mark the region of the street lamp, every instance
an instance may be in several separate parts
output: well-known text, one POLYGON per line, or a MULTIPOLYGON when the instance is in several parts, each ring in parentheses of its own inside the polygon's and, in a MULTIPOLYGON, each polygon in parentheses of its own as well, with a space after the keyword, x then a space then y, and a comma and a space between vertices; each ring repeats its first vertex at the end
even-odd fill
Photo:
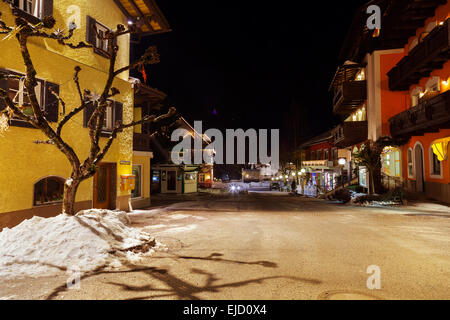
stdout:
POLYGON ((340 158, 338 161, 338 164, 342 166, 345 166, 347 162, 348 161, 344 158, 340 158))

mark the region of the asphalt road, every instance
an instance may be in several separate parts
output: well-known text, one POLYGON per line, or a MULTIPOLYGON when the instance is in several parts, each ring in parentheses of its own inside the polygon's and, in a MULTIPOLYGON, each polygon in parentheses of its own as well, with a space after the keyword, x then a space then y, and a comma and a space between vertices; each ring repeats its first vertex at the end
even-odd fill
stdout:
POLYGON ((160 252, 137 265, 131 265, 125 270, 92 274, 82 278, 80 290, 66 290, 66 276, 38 279, 29 279, 3 283, 0 287, 0 297, 35 299, 328 299, 450 299, 450 215, 448 207, 432 206, 421 206, 391 209, 356 207, 280 194, 261 193, 237 196, 221 195, 205 195, 185 197, 183 202, 174 204, 160 200, 160 206, 149 211, 139 211, 131 216, 134 226, 147 230, 168 247, 168 252, 160 252), (372 274, 367 273, 369 266, 379 270, 380 289, 368 289, 367 280, 372 274))

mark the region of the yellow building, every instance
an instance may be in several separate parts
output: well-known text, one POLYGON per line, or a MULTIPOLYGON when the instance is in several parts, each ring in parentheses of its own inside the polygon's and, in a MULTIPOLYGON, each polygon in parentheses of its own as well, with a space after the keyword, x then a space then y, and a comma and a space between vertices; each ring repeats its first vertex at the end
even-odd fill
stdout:
MULTIPOLYGON (((36 69, 39 82, 36 94, 48 119, 55 128, 59 119, 80 104, 75 84, 72 80, 75 66, 81 66, 80 80, 81 86, 95 93, 101 93, 107 79, 109 62, 105 44, 89 32, 94 27, 101 33, 120 24, 134 23, 146 34, 168 31, 168 24, 153 1, 75 0, 13 0, 11 4, 0 0, 0 10, 3 20, 10 26, 14 25, 14 14, 27 15, 39 22, 44 16, 53 15, 57 22, 55 29, 68 30, 68 23, 75 22, 77 26, 71 42, 76 43, 86 41, 94 45, 97 49, 82 49, 74 50, 58 44, 56 40, 35 38, 29 40, 29 49, 36 69), (50 87, 56 90, 67 104, 65 110, 48 91, 50 87)), ((9 129, 0 135, 0 228, 13 226, 35 215, 47 217, 61 213, 61 195, 64 181, 71 175, 71 169, 69 163, 65 157, 55 146, 37 143, 46 139, 40 131, 32 128, 19 120, 11 120, 9 129)), ((120 134, 101 164, 95 177, 82 183, 78 191, 76 201, 76 210, 94 207, 125 210, 129 210, 130 191, 123 191, 121 187, 121 176, 132 174, 133 140, 133 128, 120 134)), ((121 94, 114 97, 108 113, 101 145, 105 143, 109 131, 117 120, 127 123, 133 120, 134 92, 127 71, 115 79, 113 86, 119 89, 121 94)), ((90 145, 88 130, 84 128, 88 117, 86 111, 72 118, 66 126, 62 134, 64 140, 75 149, 81 159, 87 157, 90 145)), ((13 37, 4 41, 0 36, 0 72, 4 72, 23 75, 25 71, 17 40, 13 37)), ((23 87, 23 80, 0 81, 0 86, 7 91, 17 104, 26 105, 27 94, 23 87)), ((128 65, 130 57, 130 35, 125 35, 118 38, 119 54, 117 61, 117 68, 128 65)))

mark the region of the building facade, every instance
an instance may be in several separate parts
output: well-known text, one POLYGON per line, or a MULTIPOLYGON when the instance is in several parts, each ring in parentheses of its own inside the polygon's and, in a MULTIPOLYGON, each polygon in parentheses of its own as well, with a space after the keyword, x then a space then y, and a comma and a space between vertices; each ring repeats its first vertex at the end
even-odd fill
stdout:
MULTIPOLYGON (((14 25, 15 15, 25 15, 37 23, 45 16, 53 15, 57 22, 55 29, 66 30, 69 23, 75 22, 77 27, 71 40, 75 43, 84 41, 93 45, 94 49, 87 48, 75 50, 59 45, 57 41, 41 38, 29 39, 29 48, 37 73, 39 81, 36 94, 47 117, 55 128, 63 116, 77 106, 78 96, 77 89, 72 79, 75 66, 81 66, 80 80, 81 86, 97 94, 103 89, 108 75, 109 63, 107 48, 104 42, 97 38, 95 30, 99 33, 115 28, 119 24, 137 24, 139 29, 152 33, 154 29, 144 29, 153 25, 155 29, 165 29, 164 21, 156 14, 149 14, 155 18, 139 20, 145 16, 131 10, 127 11, 121 1, 103 0, 90 1, 86 0, 65 1, 39 0, 33 1, 16 0, 0 2, 0 10, 3 20, 9 25, 14 25), (56 91, 67 104, 66 109, 48 92, 50 88, 56 91)), ((9 172, 0 176, 0 228, 13 226, 35 215, 46 217, 57 215, 61 212, 61 201, 64 182, 71 174, 70 166, 65 156, 52 145, 38 144, 46 138, 39 130, 31 128, 20 120, 14 119, 9 122, 10 127, 0 138, 0 172, 9 172)), ((119 135, 99 167, 95 177, 82 183, 78 191, 76 201, 76 211, 94 207, 99 208, 129 210, 131 191, 123 186, 122 179, 133 174, 132 160, 133 152, 133 130, 127 130, 119 135)), ((116 121, 131 122, 133 118, 134 95, 128 72, 124 72, 114 80, 113 84, 122 94, 115 96, 107 112, 107 117, 101 143, 104 144, 116 121)), ((72 118, 63 131, 63 137, 81 157, 88 154, 90 143, 87 126, 88 110, 72 118)), ((25 69, 17 42, 14 37, 10 40, 0 41, 0 71, 20 76, 24 75, 25 69)), ((26 109, 27 94, 23 89, 23 81, 19 79, 0 82, 0 86, 7 91, 17 104, 26 109)), ((117 44, 120 48, 117 60, 117 69, 130 63, 130 34, 119 37, 117 44)), ((145 1, 154 5, 154 1, 145 1)), ((145 6, 145 10, 150 11, 149 7, 145 6)))
MULTIPOLYGON (((449 12, 448 0, 420 0, 414 1, 381 0, 370 2, 358 10, 344 44, 339 59, 344 62, 338 69, 331 86, 335 93, 333 104, 334 112, 342 116, 343 123, 333 130, 335 145, 340 148, 346 148, 350 156, 359 150, 368 140, 376 141, 382 137, 393 137, 401 145, 387 146, 382 153, 382 179, 386 188, 405 187, 410 190, 424 193, 429 197, 444 201, 450 201, 448 190, 448 169, 445 155, 437 156, 433 150, 439 148, 445 151, 448 134, 448 113, 445 108, 446 94, 449 74, 448 67, 448 37, 447 28, 449 12), (368 30, 366 26, 367 7, 374 4, 379 5, 383 13, 381 30, 368 30), (438 106, 434 115, 430 115, 430 108, 418 118, 417 114, 429 104, 438 106), (425 123, 425 128, 407 129, 408 125, 414 127, 417 121, 425 123), (433 117, 440 120, 436 124, 429 120, 433 117), (442 143, 433 147, 435 141, 442 143)), ((350 166, 350 173, 359 176, 350 166)), ((353 158, 349 163, 354 166, 353 158)))
POLYGON ((393 137, 407 141, 401 148, 400 152, 402 177, 407 190, 424 194, 426 197, 450 203, 450 166, 448 156, 450 137, 450 94, 449 90, 450 70, 450 5, 449 1, 443 1, 425 21, 417 27, 414 33, 401 50, 401 55, 395 66, 389 69, 387 73, 389 87, 391 94, 397 94, 402 97, 396 104, 395 112, 384 122, 393 137))

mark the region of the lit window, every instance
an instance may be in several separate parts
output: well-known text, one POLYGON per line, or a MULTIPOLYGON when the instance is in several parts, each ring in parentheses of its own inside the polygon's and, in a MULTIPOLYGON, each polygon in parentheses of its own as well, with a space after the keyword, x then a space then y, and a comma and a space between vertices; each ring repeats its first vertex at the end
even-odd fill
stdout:
POLYGON ((34 205, 36 206, 57 203, 62 201, 63 197, 64 185, 65 181, 63 178, 55 177, 48 177, 41 180, 35 184, 34 189, 34 205))

